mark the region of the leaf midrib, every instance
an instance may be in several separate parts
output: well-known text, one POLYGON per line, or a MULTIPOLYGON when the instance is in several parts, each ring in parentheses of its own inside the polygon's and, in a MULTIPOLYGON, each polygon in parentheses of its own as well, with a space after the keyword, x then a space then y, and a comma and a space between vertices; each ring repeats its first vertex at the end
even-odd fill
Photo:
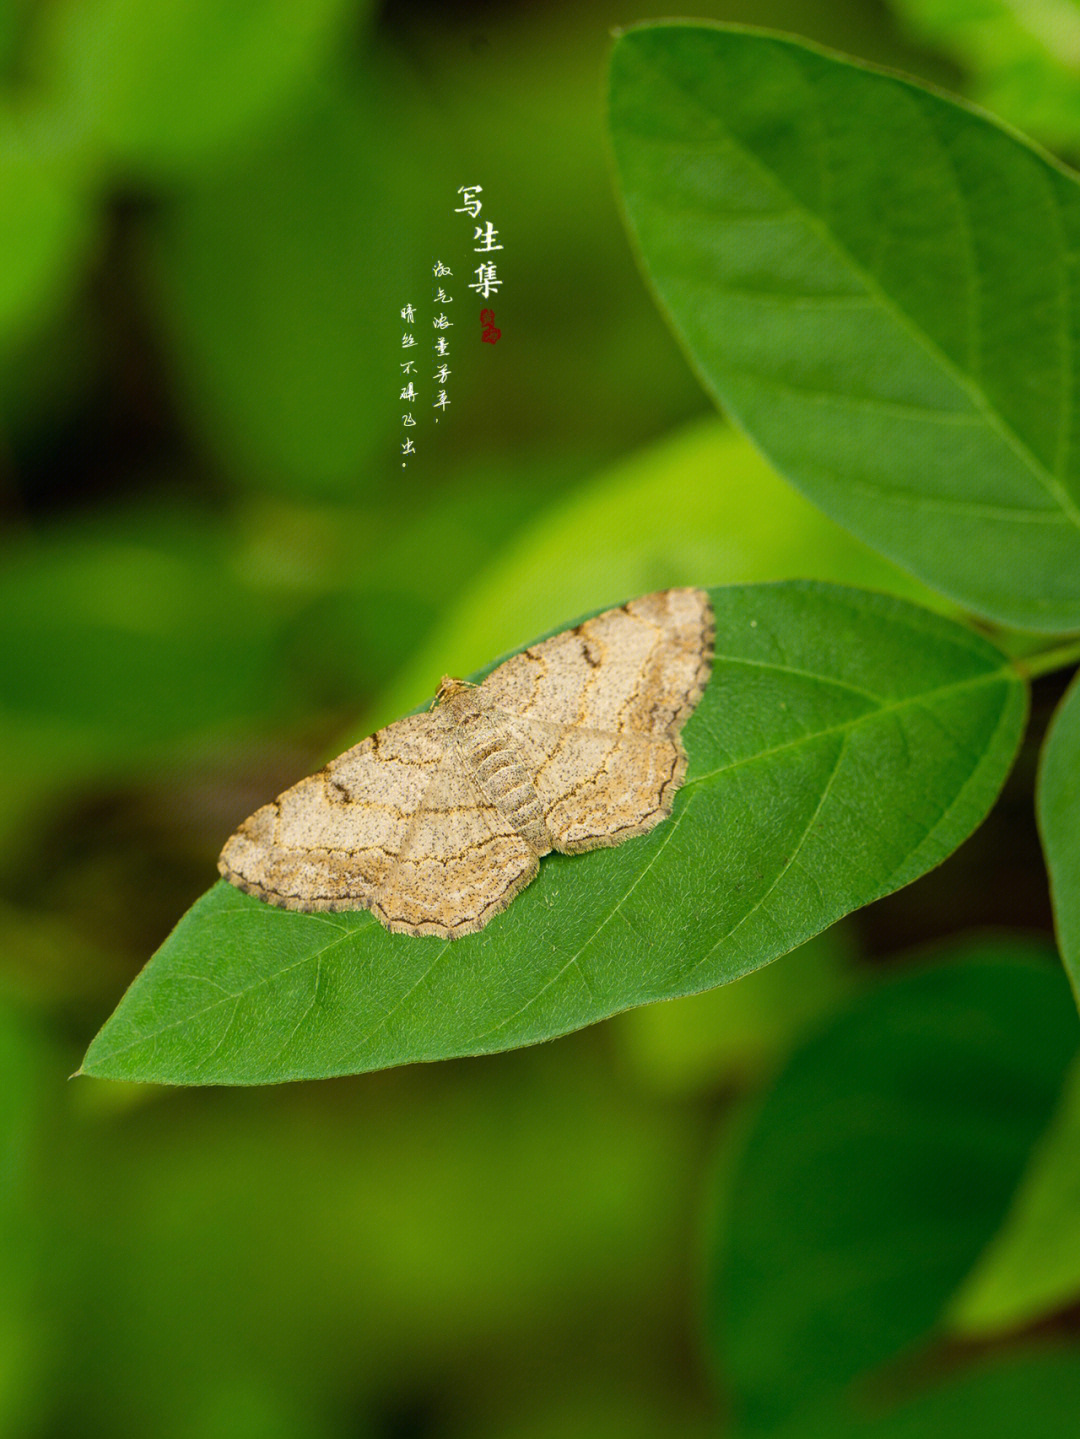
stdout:
POLYGON ((683 788, 688 790, 729 771, 792 749, 800 745, 835 735, 846 735, 860 725, 885 715, 895 713, 908 708, 920 707, 939 697, 999 680, 1021 684, 1019 676, 1009 663, 1005 663, 991 671, 898 700, 882 703, 878 708, 867 711, 863 714, 759 752, 746 756, 687 780, 683 788))
MULTIPOLYGON (((885 705, 841 724, 823 729, 750 757, 738 760, 686 783, 683 788, 691 792, 706 780, 774 754, 837 734, 841 740, 829 777, 813 813, 792 853, 755 906, 740 918, 736 927, 715 942, 706 953, 687 973, 692 973, 759 908, 794 863, 835 780, 849 736, 859 724, 906 706, 923 703, 931 697, 973 685, 976 681, 968 680, 927 692, 923 696, 885 705)), ((545 992, 580 961, 582 955, 619 911, 625 901, 655 863, 667 842, 674 835, 692 800, 692 793, 687 795, 679 814, 673 817, 669 834, 625 893, 597 925, 595 930, 570 958, 519 1010, 476 1038, 482 1040, 502 1031, 516 1020, 545 992)), ((1015 675, 1007 665, 987 675, 978 677, 978 681, 998 675, 1014 679, 1015 675)))
MULTIPOLYGON (((885 311, 941 368, 984 416, 988 425, 1025 464, 1036 481, 1055 501, 1066 518, 1080 531, 1080 510, 1056 475, 1046 467, 970 375, 963 371, 854 257, 848 249, 840 243, 834 231, 787 186, 764 160, 747 148, 721 118, 698 103, 673 74, 657 63, 648 61, 657 77, 672 82, 683 96, 688 112, 703 120, 705 129, 720 127, 719 137, 698 147, 715 151, 726 144, 789 201, 790 211, 798 214, 840 262, 846 264, 885 311)), ((647 135, 647 142, 655 147, 685 152, 685 144, 647 135)), ((956 195, 958 206, 965 208, 965 197, 957 184, 956 195)), ((1058 208, 1055 193, 1051 190, 1055 212, 1058 208)))
MULTIPOLYGON (((836 735, 847 736, 860 726, 889 714, 925 705, 940 697, 997 682, 1021 684, 1020 678, 1007 661, 994 669, 911 696, 882 704, 848 720, 806 734, 754 754, 740 758, 687 780, 682 789, 687 793, 682 806, 688 802, 691 794, 705 783, 734 770, 836 735)), ((223 993, 222 998, 122 1045, 106 1051, 100 1058, 109 1060, 158 1039, 163 1034, 191 1023, 225 1004, 236 1004, 249 995, 307 963, 319 962, 338 945, 350 943, 358 930, 339 930, 339 937, 231 994, 223 993)), ((545 989, 573 966, 587 947, 614 916, 655 860, 654 854, 596 928, 552 980, 545 981, 545 989)), ((426 982, 450 949, 453 942, 443 940, 441 950, 432 956, 432 962, 409 989, 358 1043, 358 1047, 365 1045, 419 986, 426 982)), ((207 917, 204 923, 218 922, 239 911, 232 910, 207 917)), ((339 928, 321 916, 303 916, 302 922, 313 920, 328 927, 339 928)), ((672 833, 678 828, 681 815, 675 815, 670 822, 672 833)), ((817 676, 818 681, 829 683, 827 677, 817 676)))

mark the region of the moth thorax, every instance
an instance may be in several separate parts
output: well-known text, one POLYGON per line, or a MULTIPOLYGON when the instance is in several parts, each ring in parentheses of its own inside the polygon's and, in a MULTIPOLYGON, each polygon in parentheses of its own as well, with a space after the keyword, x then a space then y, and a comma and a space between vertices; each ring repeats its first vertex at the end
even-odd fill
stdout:
POLYGON ((434 698, 438 704, 445 704, 469 693, 474 690, 475 686, 454 676, 443 675, 434 698))

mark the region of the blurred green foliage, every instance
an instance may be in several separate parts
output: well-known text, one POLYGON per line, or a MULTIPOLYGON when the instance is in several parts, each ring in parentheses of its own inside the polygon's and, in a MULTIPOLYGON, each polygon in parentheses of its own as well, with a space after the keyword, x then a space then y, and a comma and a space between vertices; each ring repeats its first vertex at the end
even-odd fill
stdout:
POLYGON ((264 130, 318 82, 338 50, 356 36, 367 9, 351 0, 239 0, 223 5, 212 0, 159 0, 151 10, 137 0, 59 0, 43 9, 28 45, 29 63, 74 145, 126 179, 141 177, 152 185, 214 165, 246 139, 264 130))
POLYGON ((797 1412, 823 1406, 823 1397, 927 1341, 950 1297, 996 1231, 1036 1135, 1046 1127, 1078 1038, 1065 980, 1053 956, 1032 946, 986 942, 936 957, 932 967, 913 970, 845 1006, 796 1052, 766 1098, 722 1202, 723 1222, 712 1273, 711 1333, 719 1370, 728 1379, 748 1429, 765 1429, 797 1412))
MULTIPOLYGON (((714 419, 635 270, 610 184, 600 101, 610 28, 650 14, 603 3, 462 8, 394 4, 378 14, 356 0, 2 0, 0 21, 0 930, 0 1435, 324 1438, 340 1435, 547 1439, 716 1434, 728 1421, 703 1359, 695 1255, 706 1169, 719 1143, 731 1172, 762 1081, 852 987, 871 986, 896 949, 892 909, 873 908, 819 950, 721 993, 681 1001, 530 1052, 270 1091, 169 1093, 64 1080, 122 988, 213 874, 214 854, 237 820, 349 738, 423 700, 444 668, 468 669, 571 614, 662 584, 830 577, 915 596, 911 585, 802 503, 714 419), (505 241, 500 346, 463 348, 447 423, 426 429, 407 473, 398 464, 398 309, 423 291, 434 255, 469 261, 453 198, 463 183, 480 183, 505 241)), ((1004 1341, 944 1400, 914 1375, 888 1433, 954 1437, 1062 1432, 1062 1364, 1013 1361, 1004 1341)), ((954 59, 916 51, 872 0, 775 0, 698 7, 699 13, 775 26, 926 77, 959 82, 954 59)), ((1022 921, 1050 925, 1023 790, 1006 797, 1002 867, 988 882, 1022 921)), ((912 891, 906 926, 926 938, 952 928, 964 854, 912 891)), ((1023 1316, 1039 1320, 1070 1298, 1052 1285, 1023 1316)), ((1070 1210, 1054 1242, 1076 1245, 1070 1210)))
POLYGON ((1017 1327, 1072 1299, 1080 1289, 1080 1255, 1076 1243, 1076 1219, 1080 1203, 1080 1063, 1074 1062, 1051 1123, 1041 1137, 1020 1184, 1016 1189, 1004 1224, 952 1302, 949 1320, 958 1333, 968 1336, 995 1334, 1017 1327))
POLYGON ((1053 719, 1040 761, 1036 798, 1040 830, 1046 855, 1060 952, 1075 991, 1080 996, 1080 679, 1075 677, 1053 719))
POLYGON ((897 15, 914 36, 941 49, 967 71, 971 98, 1024 131, 1075 159, 1080 152, 1080 94, 1076 83, 1080 64, 1080 10, 1072 0, 1026 0, 1018 5, 1011 0, 893 0, 897 15))

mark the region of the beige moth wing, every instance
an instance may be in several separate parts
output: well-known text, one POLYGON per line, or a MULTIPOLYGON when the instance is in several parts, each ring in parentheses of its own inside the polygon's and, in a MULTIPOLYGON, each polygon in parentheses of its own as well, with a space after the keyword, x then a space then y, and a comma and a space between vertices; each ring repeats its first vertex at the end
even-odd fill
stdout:
POLYGON ((647 833, 668 814, 687 765, 679 731, 703 693, 712 665, 714 626, 708 595, 685 588, 645 596, 541 642, 499 666, 479 687, 444 678, 435 709, 390 724, 256 812, 227 842, 218 869, 232 884, 275 905, 308 912, 368 907, 383 925, 394 932, 452 938, 479 930, 537 875, 540 856, 554 848, 571 854, 647 833))
POLYGON ((429 715, 414 715, 395 722, 343 753, 317 774, 303 780, 254 813, 226 843, 217 866, 224 877, 239 888, 280 907, 311 912, 370 907, 386 883, 407 836, 409 827, 446 755, 444 737, 429 715))
POLYGON ((699 589, 676 589, 643 596, 529 648, 501 665, 481 687, 496 708, 515 717, 519 743, 527 753, 553 848, 570 854, 616 844, 649 831, 670 813, 675 794, 684 779, 687 762, 679 731, 702 696, 712 669, 716 625, 707 592, 699 589))

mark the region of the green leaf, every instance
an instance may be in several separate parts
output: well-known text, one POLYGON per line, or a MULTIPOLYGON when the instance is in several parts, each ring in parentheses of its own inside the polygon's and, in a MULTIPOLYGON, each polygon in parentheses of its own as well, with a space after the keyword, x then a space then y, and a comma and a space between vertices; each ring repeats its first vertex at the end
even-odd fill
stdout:
POLYGON ((1054 718, 1042 750, 1037 787, 1038 820, 1049 873, 1059 948, 1075 992, 1080 1000, 1080 677, 1079 673, 1071 685, 1054 718))
POLYGON ((950 1307, 950 1323, 962 1335, 976 1336, 1019 1328, 1075 1301, 1080 1294, 1080 1063, 1075 1063, 1052 1123, 1039 1141, 1003 1225, 950 1307))
POLYGON ((809 1420, 800 1420, 777 1431, 776 1439, 1064 1439, 1075 1427, 1076 1414, 1080 1411, 1080 1356, 1075 1350, 1056 1348, 1047 1352, 1015 1356, 953 1377, 888 1412, 843 1413, 831 1408, 809 1420))
POLYGON ((1079 367, 1075 347, 1076 301, 1068 283, 1080 249, 1080 193, 1072 177, 991 120, 916 85, 774 36, 712 26, 676 24, 632 29, 617 42, 612 59, 611 128, 627 215, 649 277, 704 382, 780 471, 838 522, 930 584, 975 611, 1020 628, 1061 631, 1080 626, 1080 448, 1074 442, 1079 367))
POLYGON ((1050 1117, 1066 1065, 1077 1049, 1076 1017, 1058 966, 1033 962, 1033 947, 976 945, 964 960, 906 974, 861 998, 798 1051, 764 1102, 723 1207, 726 1218, 710 1288, 712 1344, 748 1427, 768 1426, 841 1390, 852 1378, 902 1353, 934 1326, 952 1293, 999 1225, 1032 1146, 1050 1117))
POLYGON ((539 878, 481 933, 451 942, 388 934, 367 911, 314 917, 275 909, 220 882, 193 907, 138 979, 89 1050, 83 1071, 108 1077, 177 1082, 254 1083, 364 1071, 412 1060, 491 1052, 551 1038, 639 1003, 702 990, 746 974, 798 945, 844 914, 911 881, 945 858, 984 817, 1015 755, 1025 713, 1025 690, 1000 653, 981 637, 945 619, 888 597, 807 582, 715 589, 718 649, 713 679, 684 733, 691 766, 670 820, 642 839, 582 856, 545 858, 539 878))
POLYGON ((357 13, 354 0, 236 0, 224 6, 217 0, 157 0, 151 7, 138 0, 67 0, 48 8, 37 48, 36 66, 52 89, 66 124, 107 161, 130 173, 152 177, 196 170, 263 127, 304 88, 316 80, 357 13))

